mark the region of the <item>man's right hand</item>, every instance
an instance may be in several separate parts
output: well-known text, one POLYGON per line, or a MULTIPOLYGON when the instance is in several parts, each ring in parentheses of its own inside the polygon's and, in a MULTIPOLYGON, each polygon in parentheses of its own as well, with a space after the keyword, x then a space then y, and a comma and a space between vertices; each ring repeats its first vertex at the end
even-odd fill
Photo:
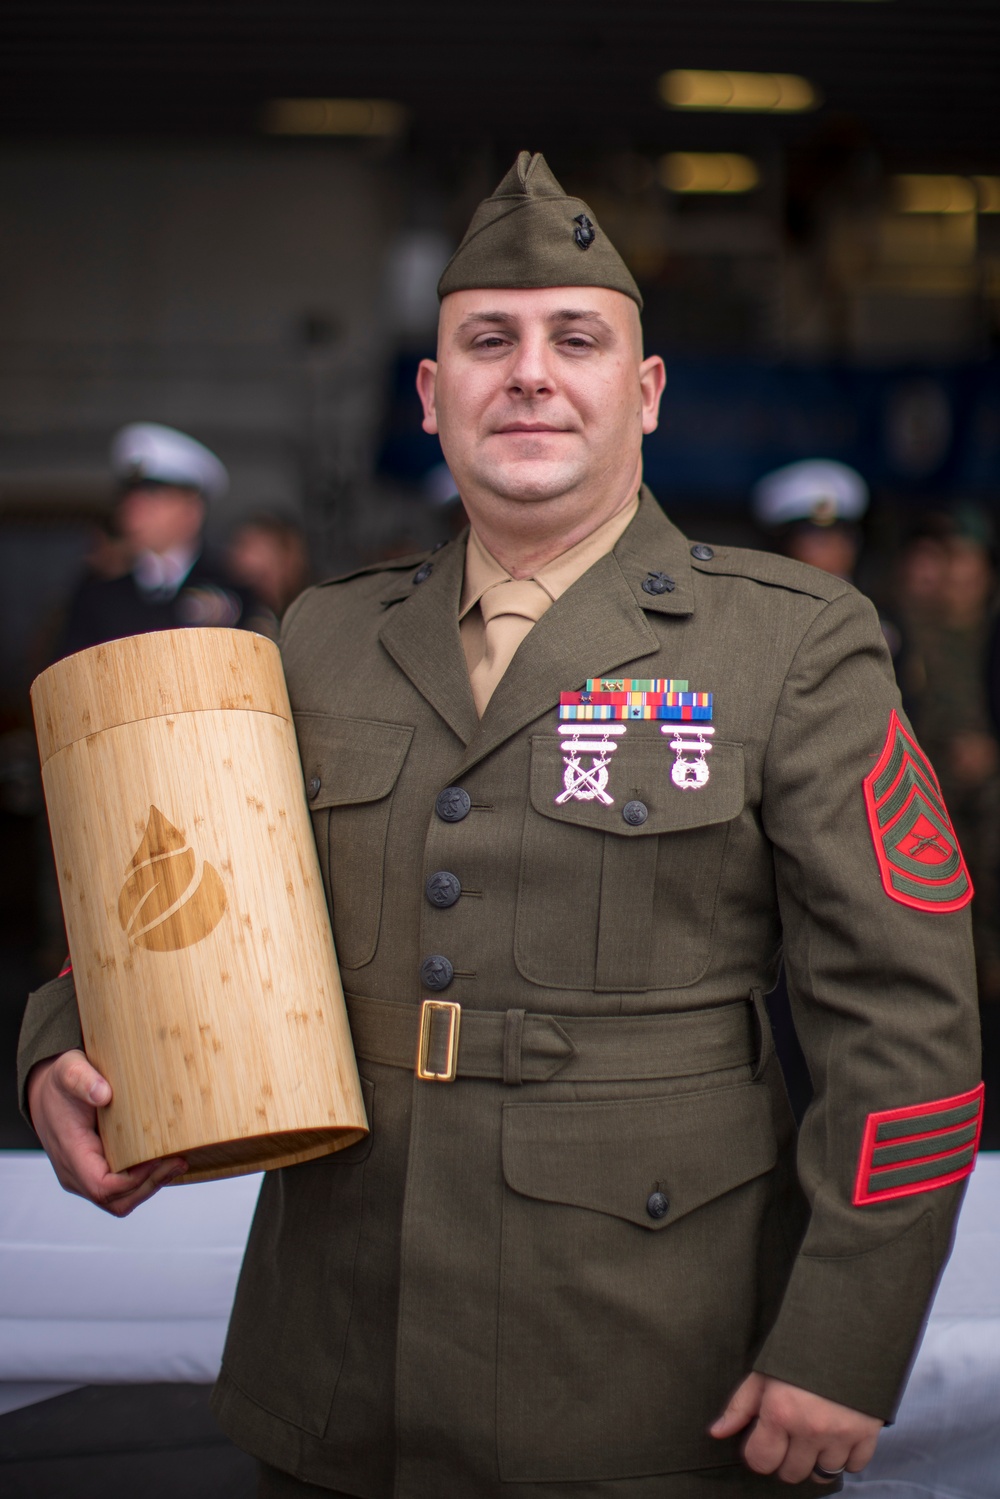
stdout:
POLYGON ((112 1091, 109 1083, 93 1068, 82 1051, 71 1050, 36 1064, 29 1075, 27 1090, 30 1118, 63 1188, 85 1198, 115 1216, 123 1217, 186 1169, 186 1162, 176 1157, 142 1163, 118 1174, 110 1170, 97 1128, 97 1110, 111 1102, 112 1091))

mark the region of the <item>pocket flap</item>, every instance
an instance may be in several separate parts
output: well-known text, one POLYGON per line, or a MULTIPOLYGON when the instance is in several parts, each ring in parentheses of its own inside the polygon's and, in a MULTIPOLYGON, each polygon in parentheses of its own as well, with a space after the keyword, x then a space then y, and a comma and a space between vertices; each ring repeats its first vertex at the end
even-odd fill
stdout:
POLYGON ((646 1229, 661 1229, 700 1206, 774 1167, 777 1151, 767 1090, 762 1084, 746 1083, 732 1087, 656 1098, 504 1105, 503 1123, 503 1170, 508 1187, 524 1196, 588 1209, 624 1219, 646 1229), (654 1193, 661 1199, 649 1205, 654 1193))
POLYGON ((559 736, 532 736, 531 800, 534 811, 555 820, 625 836, 640 836, 677 831, 730 821, 740 813, 745 801, 744 754, 741 744, 721 741, 713 743, 705 758, 710 776, 706 784, 696 789, 678 787, 670 774, 675 758, 667 736, 634 731, 620 737, 607 761, 607 780, 602 792, 613 799, 610 805, 595 794, 590 800, 571 797, 560 803, 555 800, 565 792, 566 758, 561 746, 574 725, 568 724, 559 736), (647 819, 637 827, 627 823, 621 813, 626 802, 639 800, 647 807, 647 819))
POLYGON ((391 792, 399 775, 414 731, 412 727, 311 712, 294 713, 294 719, 304 777, 307 790, 318 781, 318 789, 308 797, 311 810, 377 801, 391 792))

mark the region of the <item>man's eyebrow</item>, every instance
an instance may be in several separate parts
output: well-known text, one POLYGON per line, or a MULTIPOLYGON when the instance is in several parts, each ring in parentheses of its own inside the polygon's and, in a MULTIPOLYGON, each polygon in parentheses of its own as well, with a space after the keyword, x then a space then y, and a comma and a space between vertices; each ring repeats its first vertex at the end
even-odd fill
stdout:
MULTIPOLYGON (((588 324, 608 334, 613 334, 614 330, 601 314, 594 310, 569 308, 555 311, 547 316, 546 321, 550 324, 560 326, 573 323, 581 323, 588 324)), ((471 313, 462 320, 456 331, 460 333, 482 325, 511 327, 518 322, 517 317, 509 313, 497 310, 484 310, 471 313)))
POLYGON ((515 323, 516 319, 510 314, 500 311, 486 311, 472 312, 462 320, 456 331, 461 332, 482 324, 509 326, 515 323))
POLYGON ((564 309, 550 314, 546 321, 555 324, 580 323, 589 324, 609 334, 613 334, 614 330, 601 314, 594 310, 578 309, 564 309))

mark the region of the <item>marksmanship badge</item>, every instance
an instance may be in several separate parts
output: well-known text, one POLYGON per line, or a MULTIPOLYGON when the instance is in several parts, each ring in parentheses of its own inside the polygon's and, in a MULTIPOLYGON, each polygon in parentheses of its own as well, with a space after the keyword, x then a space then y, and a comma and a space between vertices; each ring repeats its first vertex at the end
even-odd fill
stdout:
POLYGON ((865 807, 884 890, 893 900, 924 911, 942 914, 963 908, 972 898, 973 886, 933 768, 892 710, 881 756, 863 783, 865 807))
POLYGON ((709 781, 709 769, 706 757, 713 747, 709 736, 714 734, 714 728, 705 724, 690 725, 677 723, 661 726, 660 733, 671 736, 670 747, 675 753, 675 760, 671 770, 671 778, 674 784, 683 790, 701 790, 709 781))
POLYGON ((577 724, 571 729, 563 729, 572 736, 561 743, 564 762, 563 789, 555 798, 555 803, 560 806, 570 800, 587 801, 597 800, 607 806, 613 805, 615 799, 608 792, 609 762, 617 746, 616 736, 626 734, 626 725, 622 723, 577 724))

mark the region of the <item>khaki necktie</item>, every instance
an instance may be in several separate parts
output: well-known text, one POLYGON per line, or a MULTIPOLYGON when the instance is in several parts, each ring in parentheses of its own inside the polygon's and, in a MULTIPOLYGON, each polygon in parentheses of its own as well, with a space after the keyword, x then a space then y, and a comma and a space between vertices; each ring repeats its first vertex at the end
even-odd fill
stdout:
POLYGON ((551 605, 552 600, 540 584, 532 580, 512 580, 493 585, 484 593, 479 602, 484 622, 484 651, 481 661, 470 671, 470 680, 477 711, 482 715, 496 687, 506 671, 516 651, 535 623, 551 605))

